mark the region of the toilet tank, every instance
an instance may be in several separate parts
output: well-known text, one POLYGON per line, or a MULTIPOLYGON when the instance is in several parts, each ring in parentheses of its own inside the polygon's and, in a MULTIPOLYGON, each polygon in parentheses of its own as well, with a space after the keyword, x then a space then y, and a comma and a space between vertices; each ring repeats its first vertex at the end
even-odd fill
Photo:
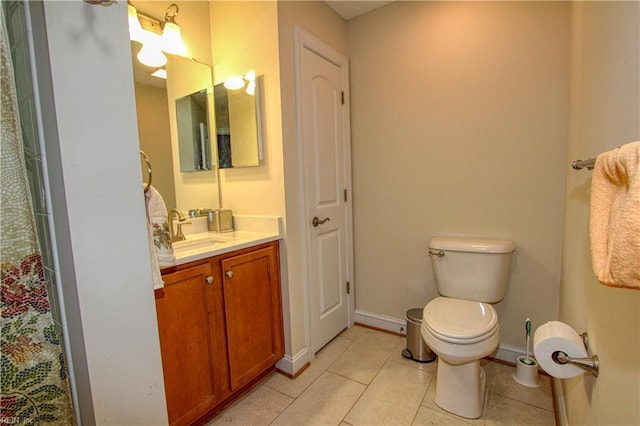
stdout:
POLYGON ((515 246, 511 240, 450 237, 433 237, 429 242, 429 251, 437 289, 441 296, 491 303, 497 303, 504 298, 509 278, 510 262, 515 246))

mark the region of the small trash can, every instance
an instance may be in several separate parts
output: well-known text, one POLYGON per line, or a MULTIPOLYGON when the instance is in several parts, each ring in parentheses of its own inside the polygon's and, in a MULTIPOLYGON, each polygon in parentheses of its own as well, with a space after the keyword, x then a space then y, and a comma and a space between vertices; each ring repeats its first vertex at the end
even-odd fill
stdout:
POLYGON ((436 359, 436 355, 426 344, 423 340, 421 333, 421 328, 423 309, 421 308, 414 308, 407 311, 406 315, 407 331, 407 347, 402 352, 403 356, 418 362, 427 363, 434 361, 436 359))

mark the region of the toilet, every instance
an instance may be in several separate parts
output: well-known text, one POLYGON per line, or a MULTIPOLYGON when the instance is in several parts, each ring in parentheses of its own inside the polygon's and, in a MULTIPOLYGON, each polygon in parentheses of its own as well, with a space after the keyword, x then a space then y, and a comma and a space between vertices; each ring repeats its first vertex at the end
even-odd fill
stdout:
POLYGON ((466 418, 479 418, 482 414, 484 400, 485 376, 479 360, 495 351, 500 343, 500 333, 497 313, 491 304, 501 301, 504 297, 508 283, 511 257, 516 247, 512 241, 499 239, 433 237, 429 242, 429 250, 438 296, 424 307, 421 334, 425 342, 438 356, 435 402, 441 409, 466 418))

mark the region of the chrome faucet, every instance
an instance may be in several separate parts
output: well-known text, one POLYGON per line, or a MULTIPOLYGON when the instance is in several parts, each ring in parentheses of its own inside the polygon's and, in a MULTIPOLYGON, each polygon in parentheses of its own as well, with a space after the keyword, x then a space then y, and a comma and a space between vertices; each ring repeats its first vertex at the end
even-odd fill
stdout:
POLYGON ((185 217, 180 210, 174 208, 169 211, 167 218, 170 231, 171 242, 182 241, 186 239, 183 233, 182 229, 182 225, 189 224, 192 222, 187 222, 185 217), (173 216, 177 216, 177 231, 174 233, 173 220, 173 216))

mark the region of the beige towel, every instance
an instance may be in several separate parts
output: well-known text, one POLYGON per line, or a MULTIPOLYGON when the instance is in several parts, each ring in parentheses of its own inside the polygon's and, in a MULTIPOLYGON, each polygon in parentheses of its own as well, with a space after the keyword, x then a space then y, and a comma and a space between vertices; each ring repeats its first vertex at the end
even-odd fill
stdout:
POLYGON ((593 171, 592 184, 590 229, 592 260, 595 273, 601 283, 608 286, 629 288, 640 290, 640 141, 627 144, 608 152, 598 155, 593 171))
POLYGON ((148 189, 145 193, 145 201, 148 223, 148 230, 150 245, 151 262, 154 278, 154 289, 163 288, 163 282, 160 275, 160 268, 166 266, 174 265, 176 260, 173 251, 172 243, 170 237, 167 219, 167 212, 164 200, 161 195, 152 185, 148 189))

